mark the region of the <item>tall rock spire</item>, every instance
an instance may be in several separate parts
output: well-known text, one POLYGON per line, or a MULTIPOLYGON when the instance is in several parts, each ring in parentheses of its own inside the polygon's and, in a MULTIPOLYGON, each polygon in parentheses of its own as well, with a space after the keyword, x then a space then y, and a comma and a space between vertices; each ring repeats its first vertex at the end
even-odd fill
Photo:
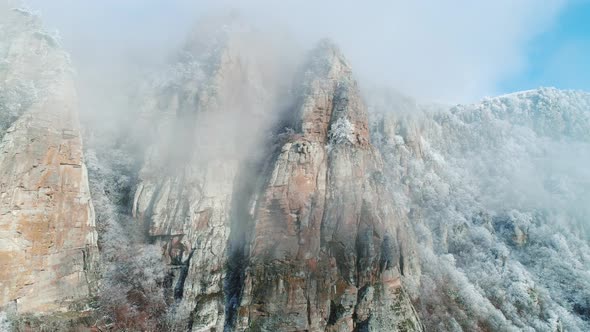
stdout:
POLYGON ((367 113, 348 62, 330 41, 322 41, 311 53, 293 88, 289 84, 294 73, 281 60, 281 51, 273 54, 276 44, 258 40, 249 28, 232 21, 218 34, 197 34, 185 50, 190 55, 182 62, 194 61, 194 73, 175 82, 174 87, 157 91, 144 115, 152 121, 156 134, 147 152, 133 206, 133 214, 145 228, 150 239, 162 247, 171 272, 171 285, 177 321, 193 331, 226 330, 304 330, 321 331, 352 330, 364 324, 384 329, 406 323, 420 330, 420 325, 401 286, 401 251, 411 252, 412 237, 404 218, 396 217, 380 180, 381 159, 369 142, 367 113), (279 123, 293 128, 293 132, 269 144, 268 135, 279 123))
POLYGON ((324 40, 311 54, 304 76, 296 112, 300 117, 296 124, 298 132, 282 146, 278 155, 269 167, 265 184, 259 195, 253 217, 253 227, 247 251, 249 258, 236 326, 238 331, 247 327, 256 330, 352 331, 366 328, 376 330, 421 330, 421 325, 401 285, 401 275, 403 271, 403 251, 412 250, 412 236, 403 218, 395 216, 380 181, 382 164, 379 156, 369 142, 366 110, 348 63, 330 42, 324 40))
POLYGON ((278 75, 281 69, 269 53, 269 46, 256 38, 255 34, 238 19, 233 18, 226 24, 221 24, 222 28, 212 33, 196 32, 185 49, 185 57, 179 65, 192 68, 188 76, 180 78, 172 88, 167 87, 145 96, 146 100, 156 99, 143 115, 156 132, 146 154, 133 206, 134 217, 146 227, 148 238, 163 247, 165 258, 171 269, 171 280, 174 298, 170 300, 177 314, 177 321, 180 326, 186 326, 195 331, 224 330, 226 303, 224 280, 228 279, 227 264, 233 208, 244 194, 237 185, 240 175, 255 156, 262 155, 266 148, 255 144, 265 135, 278 104, 276 91, 282 84, 278 75))

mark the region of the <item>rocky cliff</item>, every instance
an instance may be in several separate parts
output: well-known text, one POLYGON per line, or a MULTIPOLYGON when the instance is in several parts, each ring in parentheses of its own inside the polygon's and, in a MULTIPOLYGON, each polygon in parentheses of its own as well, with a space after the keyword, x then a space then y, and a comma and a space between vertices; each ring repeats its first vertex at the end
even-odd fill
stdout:
POLYGON ((367 113, 349 65, 334 45, 326 41, 310 54, 306 65, 294 76, 281 62, 278 50, 273 64, 259 51, 271 49, 268 44, 258 48, 252 31, 238 24, 227 27, 208 44, 195 50, 193 40, 186 49, 190 58, 181 64, 193 72, 173 83, 181 88, 159 87, 142 100, 144 125, 156 127, 158 139, 146 152, 133 205, 133 214, 152 240, 161 246, 171 271, 170 293, 178 316, 192 331, 227 330, 286 330, 338 331, 395 329, 420 330, 421 326, 402 285, 402 274, 418 273, 412 232, 405 217, 394 213, 392 206, 384 201, 386 195, 381 176, 382 160, 370 143, 367 113))
MULTIPOLYGON (((136 86, 129 106, 116 105, 107 117, 101 101, 100 111, 82 115, 86 146, 83 152, 74 83, 68 59, 53 36, 44 32, 35 16, 4 4, 0 8, 0 41, 0 330, 5 326, 3 312, 41 315, 45 321, 69 320, 83 308, 92 319, 81 323, 105 331, 557 331, 587 331, 590 327, 590 257, 587 198, 590 192, 590 111, 590 94, 544 88, 489 99, 465 106, 424 105, 389 90, 364 90, 356 82, 352 67, 334 43, 323 41, 303 56, 281 36, 258 31, 234 16, 202 21, 167 66, 136 86)), ((50 330, 72 330, 74 325, 57 324, 43 327, 50 330)), ((41 330, 41 325, 26 322, 23 327, 41 330)))
POLYGON ((44 32, 35 16, 23 10, 1 8, 2 24, 0 28, 0 108, 2 112, 0 158, 0 306, 20 313, 47 313, 69 310, 72 306, 88 300, 95 285, 92 275, 96 249, 96 235, 94 227, 94 213, 88 187, 87 174, 83 159, 81 136, 77 115, 77 101, 72 74, 67 55, 58 48, 56 40, 44 32))
MULTIPOLYGON (((299 86, 291 127, 295 129, 281 146, 263 175, 261 190, 255 194, 250 215, 252 225, 246 246, 247 266, 243 267, 245 276, 240 305, 237 309, 238 329, 301 331, 404 330, 421 330, 421 326, 403 289, 402 275, 416 273, 413 237, 406 218, 395 214, 386 192, 382 177, 383 165, 379 154, 370 144, 367 112, 349 65, 335 46, 326 41, 321 43, 311 54, 299 86)), ((249 220, 245 210, 241 222, 249 220)))

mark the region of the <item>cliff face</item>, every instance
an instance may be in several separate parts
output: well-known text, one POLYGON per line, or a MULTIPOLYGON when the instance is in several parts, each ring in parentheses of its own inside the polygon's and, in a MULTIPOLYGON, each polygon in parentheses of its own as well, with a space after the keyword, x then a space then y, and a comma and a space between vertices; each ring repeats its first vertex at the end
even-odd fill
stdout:
POLYGON ((264 185, 253 201, 252 228, 246 251, 249 261, 246 267, 241 303, 238 312, 238 330, 248 327, 260 330, 350 331, 355 330, 421 330, 420 324, 404 291, 401 278, 404 273, 415 273, 415 266, 409 258, 414 252, 412 234, 404 217, 395 214, 384 188, 382 176, 382 160, 369 141, 367 113, 349 66, 337 49, 326 41, 312 52, 296 101, 294 131, 283 145, 265 173, 264 185))
POLYGON ((262 155, 266 148, 255 146, 268 127, 272 113, 280 108, 281 102, 275 90, 284 84, 275 72, 279 71, 272 57, 266 58, 255 48, 268 49, 268 45, 261 46, 245 26, 235 24, 226 31, 213 30, 212 35, 194 37, 198 39, 187 45, 180 63, 174 70, 170 84, 153 88, 142 100, 142 118, 147 128, 155 128, 154 142, 146 151, 132 208, 134 217, 146 230, 148 237, 163 248, 165 260, 170 266, 168 301, 174 304, 178 325, 196 330, 224 329, 226 305, 224 283, 227 278, 228 250, 234 201, 245 195, 236 184, 239 174, 262 155), (203 48, 195 47, 200 38, 207 38, 203 48))
POLYGON ((314 51, 290 90, 291 71, 267 54, 263 55, 253 42, 249 31, 233 31, 234 25, 212 44, 197 50, 187 46, 193 64, 185 61, 183 67, 190 66, 191 74, 176 81, 173 89, 159 87, 144 99, 143 116, 146 125, 156 129, 158 139, 147 151, 133 205, 133 213, 152 240, 161 245, 171 270, 170 293, 177 316, 194 331, 225 330, 283 330, 287 331, 420 330, 421 326, 402 284, 403 275, 419 275, 412 232, 404 215, 396 214, 383 184, 381 157, 370 144, 367 113, 348 63, 334 46, 325 41, 314 51), (177 152, 174 144, 183 145, 177 152))
POLYGON ((0 307, 11 308, 19 313, 48 313, 65 310, 72 304, 88 299, 95 281, 89 272, 93 267, 96 248, 96 236, 94 228, 94 213, 88 189, 87 174, 82 155, 82 146, 77 115, 77 100, 67 55, 58 49, 54 40, 43 32, 37 19, 26 12, 2 8, 3 23, 0 29, 2 40, 0 74, 3 114, 3 129, 0 149, 0 307))

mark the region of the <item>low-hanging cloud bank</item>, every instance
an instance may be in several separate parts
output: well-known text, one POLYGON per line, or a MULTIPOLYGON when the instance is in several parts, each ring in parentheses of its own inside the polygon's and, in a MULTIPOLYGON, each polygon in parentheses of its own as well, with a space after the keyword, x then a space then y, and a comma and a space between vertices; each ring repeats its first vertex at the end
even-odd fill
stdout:
POLYGON ((388 85, 420 99, 448 102, 468 101, 497 93, 499 84, 527 67, 527 43, 550 26, 563 7, 567 4, 567 0, 477 1, 454 0, 448 1, 400 1, 371 0, 362 2, 328 0, 322 1, 218 0, 187 1, 134 0, 124 1, 110 0, 89 2, 27 0, 30 7, 40 10, 48 26, 59 28, 67 49, 71 51, 76 68, 111 68, 132 62, 136 65, 157 61, 183 41, 188 30, 198 18, 216 12, 235 9, 264 28, 283 26, 304 45, 326 36, 335 40, 350 59, 362 80, 388 85))

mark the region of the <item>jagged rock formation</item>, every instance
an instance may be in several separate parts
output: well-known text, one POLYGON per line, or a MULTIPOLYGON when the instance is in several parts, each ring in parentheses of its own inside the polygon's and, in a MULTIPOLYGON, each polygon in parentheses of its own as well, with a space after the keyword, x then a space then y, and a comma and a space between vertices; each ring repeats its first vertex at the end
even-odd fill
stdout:
POLYGON ((249 263, 245 270, 245 283, 238 315, 238 329, 296 331, 342 331, 363 330, 372 331, 421 330, 421 326, 402 287, 402 274, 416 272, 412 234, 404 217, 395 214, 384 188, 381 170, 383 166, 379 154, 370 145, 367 113, 349 65, 336 48, 328 42, 323 42, 313 53, 305 73, 295 112, 294 132, 281 147, 264 176, 264 185, 254 204, 252 238, 246 249, 249 263))
POLYGON ((420 323, 402 286, 402 274, 419 274, 412 233, 405 216, 396 215, 380 178, 382 165, 379 155, 370 145, 367 115, 349 65, 335 47, 326 42, 315 50, 295 87, 296 95, 276 82, 292 81, 290 70, 268 63, 269 55, 264 56, 252 43, 251 33, 231 25, 208 46, 195 49, 195 40, 185 49, 191 56, 182 65, 193 73, 173 82, 174 89, 159 86, 143 106, 146 125, 157 124, 158 141, 148 149, 134 201, 133 212, 150 237, 164 248, 166 261, 171 265, 170 291, 178 317, 194 331, 225 330, 309 330, 313 331, 392 330, 421 330, 420 323), (278 136, 274 149, 263 147, 270 142, 259 134, 278 126, 296 129, 278 136), (173 151, 174 142, 185 142, 192 150, 173 151))
POLYGON ((249 29, 240 24, 235 24, 223 31, 213 30, 211 35, 206 34, 206 42, 203 48, 196 47, 203 37, 197 36, 185 48, 182 61, 170 85, 156 87, 156 101, 143 101, 143 117, 147 127, 157 123, 157 142, 147 151, 133 205, 133 214, 146 228, 149 237, 164 248, 166 260, 172 267, 170 287, 180 325, 191 326, 196 331, 213 329, 222 330, 225 323, 225 305, 224 282, 227 277, 227 264, 232 206, 236 197, 242 194, 235 184, 240 171, 265 150, 255 146, 271 118, 271 112, 280 108, 280 95, 276 90, 284 84, 279 79, 277 66, 255 52, 269 49, 268 45, 261 46, 249 29))
POLYGON ((91 273, 96 249, 96 236, 94 228, 94 213, 89 193, 86 169, 83 161, 81 140, 77 115, 77 98, 67 55, 57 47, 56 41, 42 30, 37 18, 25 11, 11 9, 5 3, 0 10, 3 23, 0 27, 0 84, 2 120, 0 157, 0 306, 21 313, 45 314, 66 310, 79 302, 88 300, 95 282, 91 273))

